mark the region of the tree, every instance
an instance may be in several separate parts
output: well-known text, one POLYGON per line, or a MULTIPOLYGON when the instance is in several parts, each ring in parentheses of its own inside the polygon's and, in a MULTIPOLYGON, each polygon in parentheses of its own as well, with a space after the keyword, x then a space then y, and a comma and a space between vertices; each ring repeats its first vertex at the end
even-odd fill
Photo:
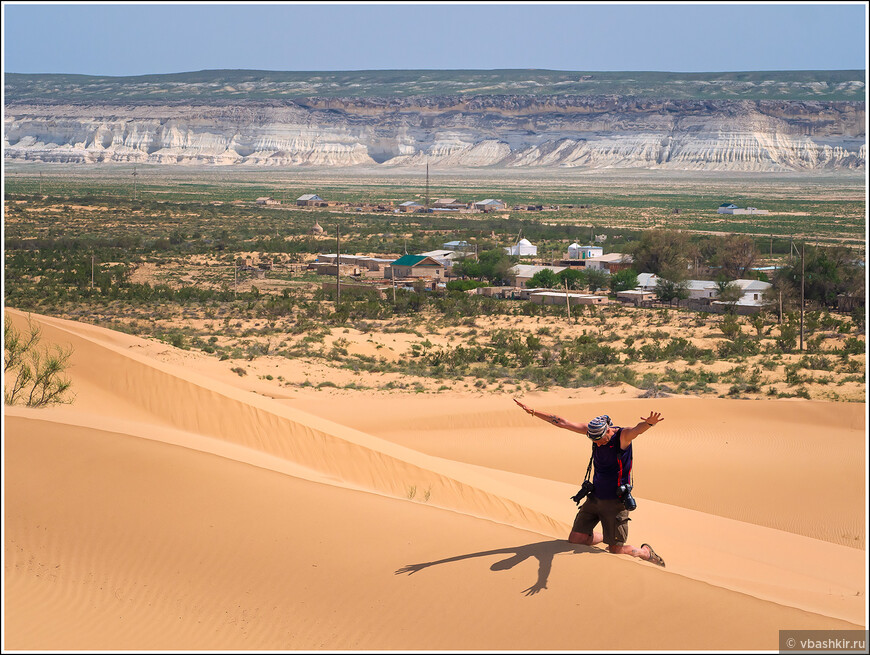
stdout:
POLYGON ((687 282, 683 281, 677 281, 663 277, 659 277, 656 282, 655 292, 658 299, 662 302, 670 302, 675 299, 680 300, 688 298, 687 282))
MULTIPOLYGON (((856 261, 856 255, 852 250, 842 247, 810 247, 805 248, 803 268, 804 296, 806 300, 825 306, 836 306, 838 294, 842 293, 862 297, 864 293, 864 274, 862 268, 856 261)), ((783 298, 789 307, 799 302, 801 285, 802 267, 800 257, 795 257, 791 263, 778 270, 772 284, 783 293, 783 298)))
POLYGON ((528 287, 533 288, 553 288, 559 285, 560 282, 559 277, 552 269, 546 268, 534 274, 527 284, 528 287))
POLYGON ((750 273, 752 267, 760 257, 760 253, 754 240, 747 235, 731 234, 723 237, 711 237, 701 248, 700 252, 709 267, 718 272, 719 276, 732 280, 747 278, 750 273))
POLYGON ((716 299, 727 304, 726 308, 729 313, 733 312, 736 304, 742 296, 742 290, 736 282, 721 278, 716 282, 717 288, 717 295, 716 299))
POLYGON ((687 278, 688 264, 693 260, 696 249, 690 242, 687 233, 673 230, 659 230, 655 229, 643 232, 640 240, 630 245, 628 249, 633 258, 635 271, 651 273, 677 281, 687 278))
POLYGON ((624 269, 611 274, 609 281, 609 287, 612 293, 617 293, 620 291, 630 290, 636 288, 638 284, 638 277, 636 272, 632 269, 624 269))
POLYGON ((607 284, 609 278, 608 274, 601 270, 595 269, 591 269, 585 272, 587 285, 591 293, 595 293, 599 289, 604 288, 607 284))
POLYGON ((560 286, 567 286, 567 288, 573 290, 582 288, 586 286, 587 282, 586 276, 584 272, 580 270, 572 268, 564 268, 558 275, 560 286))
POLYGON ((454 273, 460 276, 477 279, 483 278, 482 277, 480 262, 476 258, 470 257, 466 257, 454 264, 453 269, 454 273))
POLYGON ((510 276, 509 273, 510 268, 516 263, 517 258, 509 256, 504 250, 500 248, 484 251, 479 253, 478 257, 480 268, 480 276, 487 279, 490 283, 507 282, 510 276))
POLYGON ((4 376, 12 380, 11 384, 7 384, 4 393, 4 402, 8 405, 14 405, 22 402, 27 406, 35 407, 72 402, 67 394, 72 382, 63 375, 72 352, 70 348, 64 349, 59 346, 39 348, 41 329, 28 318, 28 327, 27 334, 23 336, 12 324, 10 317, 7 314, 4 318, 4 376))

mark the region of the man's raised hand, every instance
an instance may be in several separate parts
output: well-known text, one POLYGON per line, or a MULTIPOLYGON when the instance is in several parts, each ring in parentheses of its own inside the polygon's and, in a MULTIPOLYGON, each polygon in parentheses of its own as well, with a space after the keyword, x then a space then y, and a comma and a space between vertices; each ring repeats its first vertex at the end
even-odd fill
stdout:
POLYGON ((641 421, 642 420, 651 426, 656 424, 664 419, 659 412, 651 412, 649 417, 645 418, 641 417, 641 421))
POLYGON ((516 398, 513 398, 513 401, 525 411, 530 414, 534 414, 534 410, 533 410, 529 408, 516 398))

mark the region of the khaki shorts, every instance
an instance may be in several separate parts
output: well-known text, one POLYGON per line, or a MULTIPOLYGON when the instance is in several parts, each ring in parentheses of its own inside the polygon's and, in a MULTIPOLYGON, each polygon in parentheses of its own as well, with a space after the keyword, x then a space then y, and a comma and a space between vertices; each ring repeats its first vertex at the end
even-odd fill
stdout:
POLYGON ((572 531, 583 534, 592 535, 595 527, 601 521, 603 532, 603 542, 610 546, 616 545, 621 546, 626 544, 628 532, 629 511, 625 508, 622 502, 617 499, 598 499, 593 496, 589 496, 577 513, 573 526, 572 531))

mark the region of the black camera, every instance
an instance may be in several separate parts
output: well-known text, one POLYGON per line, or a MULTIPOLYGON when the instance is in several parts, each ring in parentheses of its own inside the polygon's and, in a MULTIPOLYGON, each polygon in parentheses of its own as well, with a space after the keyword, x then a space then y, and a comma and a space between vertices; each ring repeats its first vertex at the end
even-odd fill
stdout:
POLYGON ((585 480, 582 485, 581 489, 570 499, 579 505, 584 498, 588 495, 594 493, 594 487, 593 483, 589 480, 585 480))
POLYGON ((637 506, 636 501, 631 494, 633 487, 634 486, 630 484, 619 485, 617 492, 617 497, 623 504, 626 510, 631 511, 635 510, 637 506))

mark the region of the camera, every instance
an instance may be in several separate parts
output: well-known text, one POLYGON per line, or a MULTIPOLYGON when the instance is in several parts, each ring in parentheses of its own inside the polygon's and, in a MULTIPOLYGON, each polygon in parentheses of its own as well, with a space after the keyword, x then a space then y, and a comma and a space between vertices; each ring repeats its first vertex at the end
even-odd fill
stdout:
POLYGON ((630 484, 619 485, 617 492, 617 497, 623 504, 626 510, 631 511, 635 510, 637 506, 636 501, 631 494, 633 487, 634 486, 630 484))
POLYGON ((585 480, 582 485, 580 490, 570 499, 579 505, 584 498, 589 494, 594 493, 594 487, 593 483, 589 480, 585 480))

